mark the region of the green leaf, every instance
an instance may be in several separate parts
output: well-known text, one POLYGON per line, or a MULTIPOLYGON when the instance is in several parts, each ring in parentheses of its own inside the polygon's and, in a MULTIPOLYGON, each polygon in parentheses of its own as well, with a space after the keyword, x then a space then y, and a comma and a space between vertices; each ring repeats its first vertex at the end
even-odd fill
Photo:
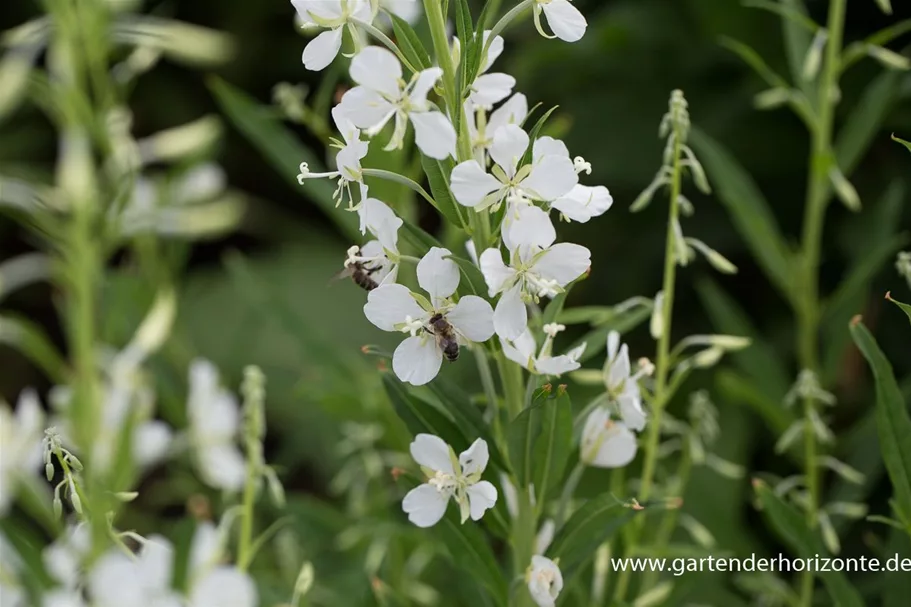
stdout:
POLYGON ((389 11, 388 14, 392 20, 393 29, 399 49, 414 67, 420 70, 424 70, 430 68, 432 64, 430 56, 417 34, 408 22, 389 11))
POLYGON ((907 526, 911 515, 911 419, 889 362, 868 330, 858 319, 850 325, 852 337, 872 369, 876 387, 876 410, 880 447, 886 467, 893 486, 898 506, 900 510, 899 515, 907 526))
POLYGON ((781 357, 765 338, 763 333, 754 326, 746 313, 734 298, 729 295, 711 278, 706 278, 697 282, 697 291, 712 323, 719 333, 749 337, 752 343, 746 348, 728 355, 737 365, 744 374, 751 376, 754 380, 753 385, 772 400, 780 400, 790 387, 791 381, 786 367, 781 357))
MULTIPOLYGON (((802 514, 779 497, 764 483, 757 481, 754 486, 763 508, 763 513, 773 527, 802 559, 827 558, 829 554, 822 540, 817 533, 809 529, 802 514)), ((863 607, 865 603, 859 593, 851 584, 843 572, 830 571, 817 573, 828 591, 834 604, 840 607, 863 607)))
POLYGON ((897 71, 886 71, 874 79, 866 88, 861 98, 849 114, 835 141, 835 154, 838 167, 849 178, 876 137, 894 105, 903 74, 897 71))
POLYGON ((543 128, 550 117, 559 106, 554 106, 543 115, 540 118, 529 132, 529 146, 519 163, 520 167, 527 165, 532 161, 534 143, 540 135, 543 128))
MULTIPOLYGON (((811 43, 812 36, 816 32, 807 29, 794 19, 782 19, 782 26, 789 69, 792 78, 805 93, 809 93, 810 85, 802 76, 804 60, 811 43)), ((803 0, 780 0, 779 4, 784 11, 807 20, 812 24, 817 25, 808 16, 803 0)))
POLYGON ((439 537, 442 545, 450 555, 454 565, 468 574, 467 579, 476 580, 487 588, 496 605, 506 606, 507 583, 488 543, 477 525, 471 524, 460 525, 454 508, 450 508, 446 515, 432 530, 439 537))
POLYGON ((427 386, 429 390, 443 405, 452 416, 456 424, 470 442, 479 437, 487 442, 491 461, 495 466, 503 470, 509 470, 507 462, 497 446, 496 440, 490 432, 490 426, 486 423, 480 410, 471 402, 471 398, 458 386, 441 378, 437 378, 427 386))
POLYGON ((484 299, 489 299, 486 282, 480 268, 471 261, 451 254, 448 258, 455 262, 458 266, 464 280, 460 282, 460 286, 467 286, 471 293, 484 299))
MULTIPOLYGON (((464 229, 466 227, 461 215, 460 209, 452 194, 448 184, 448 178, 453 168, 451 160, 439 161, 428 157, 421 154, 423 170, 427 176, 433 197, 437 203, 436 208, 449 222, 464 229)), ((469 208, 467 212, 475 212, 469 208)))
POLYGON ((775 435, 779 435, 786 431, 796 420, 794 413, 789 409, 783 407, 780 399, 771 398, 754 383, 737 373, 728 369, 720 369, 716 375, 715 379, 718 390, 724 395, 729 402, 745 405, 754 410, 765 422, 775 435))
POLYGON ((558 486, 563 478, 567 462, 572 451, 573 415, 571 400, 564 386, 558 386, 556 398, 545 400, 540 410, 542 428, 542 432, 535 444, 533 452, 534 466, 533 478, 538 504, 544 505, 549 494, 554 487, 558 486))
POLYGON ((897 137, 893 134, 892 133, 891 138, 892 140, 897 142, 904 146, 904 147, 910 151, 911 151, 911 142, 905 140, 897 137))
POLYGON ((403 220, 403 228, 402 237, 408 244, 415 248, 419 256, 423 256, 430 248, 437 247, 444 248, 442 244, 434 237, 419 227, 406 220, 403 220))
POLYGON ((651 306, 637 306, 616 314, 575 342, 570 349, 574 349, 583 343, 587 345, 579 360, 581 362, 586 362, 606 349, 606 337, 612 331, 616 331, 622 334, 629 332, 647 320, 651 317, 651 306))
POLYGON ((565 579, 570 577, 575 570, 591 558, 598 546, 611 538, 613 534, 636 515, 637 511, 628 508, 610 493, 606 493, 588 501, 578 509, 558 532, 547 552, 550 559, 560 559, 560 567, 565 579))
POLYGON ((911 305, 903 303, 891 297, 891 293, 886 293, 886 300, 890 301, 900 308, 908 317, 911 322, 911 305))
POLYGON ((390 373, 384 373, 382 377, 384 387, 396 412, 413 436, 423 433, 431 434, 439 437, 457 450, 462 446, 468 447, 468 438, 463 435, 454 422, 441 411, 428 403, 423 401, 419 401, 411 395, 405 385, 390 373))
POLYGON ((690 136, 691 142, 715 186, 718 198, 727 208, 737 229, 747 242, 753 254, 771 280, 786 297, 792 297, 791 256, 769 205, 752 179, 742 166, 719 144, 697 129, 693 129, 690 136))
MULTIPOLYGON (((883 584, 882 607, 906 607, 908 603, 908 598, 911 594, 911 576, 905 571, 892 571, 885 574, 883 584)), ((892 555, 898 554, 900 559, 905 558, 911 553, 911 539, 908 534, 900 530, 892 530, 889 535, 889 543, 885 554, 892 555)))
POLYGON ((10 314, 5 314, 0 317, 0 343, 18 351, 36 365, 55 383, 65 384, 67 380, 67 364, 41 326, 25 318, 10 314))
POLYGON ((790 89, 789 83, 781 76, 771 69, 759 53, 749 46, 737 40, 725 37, 720 40, 721 45, 735 53, 749 66, 772 88, 779 88, 790 89))
POLYGON ((337 209, 333 195, 335 188, 330 181, 323 179, 308 180, 304 188, 298 184, 299 164, 306 161, 313 172, 322 172, 325 167, 316 154, 299 143, 293 134, 284 127, 274 111, 258 104, 245 93, 217 77, 211 77, 208 81, 209 87, 224 112, 237 129, 249 140, 266 159, 295 190, 309 196, 339 228, 347 239, 358 242, 361 238, 358 219, 356 214, 337 209))
POLYGON ((534 449, 542 430, 542 408, 547 400, 547 391, 539 390, 535 395, 532 403, 516 416, 510 423, 507 429, 507 441, 510 461, 518 482, 518 486, 523 488, 533 481, 535 464, 534 459, 534 449))
POLYGON ((478 51, 474 48, 475 44, 472 18, 470 8, 466 0, 456 0, 455 4, 456 18, 456 32, 460 44, 461 54, 459 66, 460 82, 460 98, 462 93, 473 80, 474 75, 470 70, 471 54, 477 55, 478 51))

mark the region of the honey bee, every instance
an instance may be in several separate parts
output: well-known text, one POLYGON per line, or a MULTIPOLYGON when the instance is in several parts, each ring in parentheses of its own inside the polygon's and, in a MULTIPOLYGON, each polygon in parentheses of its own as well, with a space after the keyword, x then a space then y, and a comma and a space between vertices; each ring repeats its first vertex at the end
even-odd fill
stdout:
POLYGON ((438 346, 450 362, 455 362, 459 356, 459 346, 456 335, 452 327, 442 314, 437 313, 432 316, 428 322, 431 333, 436 337, 436 341, 438 346))
MULTIPOLYGON (((349 277, 360 287, 369 292, 378 287, 380 285, 374 279, 372 275, 380 269, 380 266, 370 267, 359 261, 346 262, 346 268, 339 273, 333 278, 336 280, 349 277)), ((358 250, 353 252, 355 256, 360 256, 360 251, 358 250)))

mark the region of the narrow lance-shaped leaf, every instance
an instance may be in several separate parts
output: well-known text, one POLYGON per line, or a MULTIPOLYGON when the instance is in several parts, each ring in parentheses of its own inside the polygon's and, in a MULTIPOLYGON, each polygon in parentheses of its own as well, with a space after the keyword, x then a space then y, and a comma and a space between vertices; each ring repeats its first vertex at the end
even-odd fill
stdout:
MULTIPOLYGON (((786 503, 772 491, 771 487, 760 481, 756 481, 754 485, 765 515, 771 524, 801 559, 827 558, 829 553, 819 535, 807 527, 804 516, 792 506, 786 503)), ((844 573, 830 570, 818 574, 829 593, 834 604, 840 607, 863 607, 865 603, 859 593, 850 583, 844 573)))
POLYGON ((450 445, 469 445, 469 439, 463 435, 454 422, 440 411, 426 402, 415 399, 409 392, 407 387, 390 373, 385 373, 382 378, 384 387, 396 412, 413 436, 423 433, 431 434, 441 438, 450 445))
POLYGON ((904 147, 910 151, 911 151, 911 142, 908 141, 895 136, 896 135, 892 134, 891 137, 892 140, 897 142, 904 146, 904 147))
POLYGON ((506 606, 507 586, 506 581, 490 547, 483 534, 477 526, 471 524, 459 525, 455 509, 451 508, 439 523, 433 529, 434 533, 440 537, 442 545, 450 555, 455 566, 468 574, 467 579, 479 582, 485 586, 497 606, 506 606))
POLYGON ((891 302, 898 306, 901 310, 905 312, 911 322, 911 305, 901 302, 891 297, 891 293, 886 293, 886 299, 891 302))
POLYGON ((859 319, 855 319, 850 326, 852 337, 872 369, 876 387, 876 413, 881 452, 894 489, 897 505, 900 510, 899 515, 907 525, 911 516, 911 420, 890 363, 869 331, 859 319))
POLYGON ((421 70, 430 68, 432 64, 429 54, 417 34, 408 22, 393 13, 389 12, 392 21, 393 29, 398 47, 413 66, 421 70))
POLYGON ((561 480, 572 449, 573 414, 571 401, 564 385, 557 387, 557 398, 547 399, 541 408, 542 422, 542 432, 535 444, 533 454, 535 464, 533 478, 538 503, 543 505, 549 493, 561 480))
MULTIPOLYGON (((451 160, 439 161, 422 155, 422 165, 430 186, 437 210, 453 225, 465 228, 465 224, 461 216, 459 207, 452 194, 448 184, 448 178, 453 168, 451 160)), ((466 212, 475 212, 469 208, 466 212)))

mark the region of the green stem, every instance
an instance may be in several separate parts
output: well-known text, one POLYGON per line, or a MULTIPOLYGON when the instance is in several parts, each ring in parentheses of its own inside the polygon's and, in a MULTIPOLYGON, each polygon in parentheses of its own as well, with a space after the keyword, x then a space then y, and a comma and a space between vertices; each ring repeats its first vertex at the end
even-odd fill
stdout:
MULTIPOLYGON (((670 508, 665 512, 659 525, 654 544, 656 551, 660 554, 671 539, 676 528, 680 508, 670 508)), ((677 473, 679 497, 683 498, 690 476, 692 468, 692 459, 688 441, 685 440, 677 473)), ((651 571, 646 573, 643 586, 650 589, 658 580, 657 572, 651 571)))
POLYGON ((247 571, 253 555, 253 528, 255 493, 258 471, 258 467, 252 445, 248 445, 246 467, 246 475, 242 500, 241 523, 238 550, 238 568, 242 571, 247 571))
POLYGON ((570 474, 562 491, 556 515, 554 520, 557 530, 565 523, 570 501, 585 471, 585 464, 580 460, 570 474))
MULTIPOLYGON (((827 26, 828 34, 824 66, 818 91, 818 120, 812 134, 812 150, 810 162, 810 171, 801 244, 802 260, 802 296, 797 302, 798 339, 797 348, 799 363, 803 369, 818 372, 819 289, 818 278, 823 229, 829 190, 829 171, 834 161, 831 147, 833 131, 846 5, 846 0, 831 0, 827 26)), ((806 521, 811 530, 817 526, 820 491, 820 482, 817 463, 818 447, 811 419, 815 405, 811 398, 805 398, 803 404, 806 421, 804 438, 805 444, 805 473, 808 491, 806 521)), ((807 570, 801 580, 801 605, 808 606, 813 602, 814 574, 807 570)))

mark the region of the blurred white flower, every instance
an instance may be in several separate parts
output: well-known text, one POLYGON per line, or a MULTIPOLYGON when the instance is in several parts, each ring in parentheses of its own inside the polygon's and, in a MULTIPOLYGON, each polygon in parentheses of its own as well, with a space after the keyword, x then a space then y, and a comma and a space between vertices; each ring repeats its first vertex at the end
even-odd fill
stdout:
POLYGON ((543 327, 546 337, 539 353, 535 352, 536 344, 535 339, 530 330, 526 329, 516 340, 510 341, 500 337, 503 352, 506 357, 536 374, 558 376, 577 369, 581 366, 578 359, 584 351, 586 346, 584 343, 564 355, 552 356, 551 352, 553 340, 558 332, 566 329, 563 325, 550 324, 543 327))
POLYGON ((495 164, 489 174, 477 160, 466 161, 454 167, 451 177, 451 187, 453 195, 460 204, 480 210, 487 208, 497 209, 506 200, 512 209, 519 205, 528 205, 535 201, 551 202, 567 194, 578 182, 578 176, 563 143, 545 136, 536 140, 532 149, 531 162, 519 168, 519 163, 529 147, 529 135, 516 124, 507 124, 495 131, 489 153, 495 164))
POLYGON ((87 587, 92 600, 92 607, 181 607, 182 602, 179 596, 171 587, 172 570, 174 558, 174 551, 169 541, 161 536, 152 536, 147 539, 138 555, 129 555, 117 547, 112 549, 97 561, 89 574, 87 587))
POLYGON ((556 37, 567 42, 576 42, 584 36, 587 26, 587 22, 581 12, 572 5, 569 0, 535 0, 534 11, 534 18, 536 27, 541 34, 548 38, 556 37), (554 35, 547 35, 543 29, 540 18, 542 11, 554 35))
POLYGON ((559 568, 555 562, 541 555, 534 555, 525 575, 525 580, 532 598, 539 607, 554 607, 555 602, 563 588, 563 578, 559 568))
POLYGON ((420 0, 379 0, 380 6, 409 23, 414 24, 418 19, 422 12, 422 6, 420 0))
POLYGON ((621 417, 627 427, 638 432, 644 429, 646 421, 646 416, 641 404, 641 396, 638 384, 638 380, 647 372, 647 368, 640 369, 636 374, 632 373, 627 344, 620 344, 620 336, 618 332, 612 330, 607 337, 607 356, 602 372, 605 385, 609 396, 618 403, 621 417))
POLYGON ((590 413, 584 425, 580 448, 580 460, 590 466, 605 468, 613 468, 622 467, 630 463, 635 456, 637 450, 636 435, 622 422, 615 422, 610 419, 610 411, 604 407, 599 407, 590 413))
POLYGON ((393 356, 393 370, 402 381, 416 385, 424 385, 438 375, 444 352, 451 361, 457 358, 459 344, 487 341, 493 334, 493 311, 488 302, 479 297, 471 295, 462 296, 454 305, 450 299, 458 287, 460 276, 457 264, 449 258, 451 251, 433 246, 417 265, 417 282, 430 296, 429 300, 399 284, 385 284, 371 291, 363 311, 369 321, 384 331, 396 331, 411 334, 396 349, 393 356))
POLYGON ((44 416, 37 393, 30 388, 20 392, 15 412, 11 411, 6 402, 0 403, 0 518, 7 513, 13 501, 20 479, 34 474, 40 469, 43 451, 42 444, 44 425, 44 416))
MULTIPOLYGON (((501 101, 510 95, 516 83, 515 78, 505 73, 487 73, 504 49, 504 39, 500 36, 496 36, 490 43, 487 55, 479 67, 478 75, 469 88, 470 92, 468 100, 476 107, 490 110, 493 105, 501 101)), ((461 57, 461 44, 459 38, 453 38, 453 54, 464 61, 466 57, 461 57)), ((491 31, 489 30, 484 32, 484 45, 488 41, 491 31)))
POLYGON ((591 187, 577 184, 570 192, 554 201, 551 205, 551 209, 557 209, 563 218, 583 223, 606 212, 612 205, 613 199, 606 187, 602 186, 591 187))
POLYGON ((538 300, 542 297, 553 297, 563 291, 564 287, 587 271, 591 262, 590 251, 581 245, 566 243, 554 244, 556 233, 546 213, 537 206, 521 207, 517 212, 518 218, 503 227, 503 241, 509 252, 508 264, 504 263, 501 251, 496 248, 487 249, 480 255, 480 265, 491 296, 501 293, 494 315, 494 325, 497 333, 501 338, 512 341, 518 340, 526 330, 528 317, 526 303, 538 300))
POLYGON ((19 582, 19 574, 21 566, 21 562, 18 555, 6 539, 2 532, 0 532, 0 598, 3 602, 3 607, 6 607, 8 602, 9 607, 26 607, 26 595, 19 582))
POLYGON ((351 61, 350 76, 358 85, 345 93, 341 105, 348 118, 359 128, 367 129, 368 136, 376 135, 394 116, 395 129, 386 150, 400 149, 403 144, 408 122, 414 126, 416 144, 426 156, 436 159, 443 159, 455 155, 456 133, 449 119, 433 107, 427 99, 427 95, 442 75, 442 69, 435 67, 419 72, 407 83, 403 80, 402 67, 398 59, 391 51, 371 45, 358 53, 351 61))
POLYGON ((88 555, 91 545, 91 540, 88 527, 83 524, 67 527, 63 534, 42 552, 42 558, 45 570, 59 584, 61 593, 68 591, 74 591, 80 586, 83 572, 83 559, 88 555))
POLYGON ((189 374, 188 418, 190 439, 199 473, 203 481, 213 488, 238 492, 243 486, 245 474, 245 460, 236 442, 241 419, 239 404, 234 395, 220 386, 218 371, 211 362, 197 358, 191 364, 189 374))
POLYGON ((341 46, 344 29, 353 19, 369 23, 373 16, 369 0, 291 0, 304 27, 317 27, 327 30, 322 32, 309 42, 303 51, 302 60, 307 70, 320 71, 329 65, 337 56, 341 46))
POLYGON ((427 482, 409 491, 402 503, 403 510, 413 524, 423 528, 434 526, 444 515, 450 498, 454 498, 459 505, 462 524, 470 517, 474 521, 479 520, 487 509, 494 507, 497 499, 497 490, 491 482, 479 480, 488 463, 489 457, 487 442, 479 438, 456 459, 455 451, 439 437, 428 434, 418 434, 410 446, 410 452, 428 478, 427 482))
POLYGON ((188 581, 188 596, 186 607, 256 607, 258 600, 255 586, 251 578, 245 573, 233 566, 223 564, 225 539, 218 529, 212 523, 202 522, 196 528, 190 550, 188 581))
MULTIPOLYGON (((337 129, 342 137, 342 141, 335 144, 339 149, 335 158, 337 170, 321 173, 311 173, 307 162, 300 163, 300 172, 297 177, 299 185, 303 185, 306 180, 317 178, 337 179, 337 188, 332 196, 337 206, 347 199, 349 211, 359 208, 353 204, 353 196, 351 190, 351 183, 360 184, 362 194, 361 199, 365 198, 365 190, 362 169, 360 161, 365 157, 368 151, 369 142, 360 140, 360 130, 347 118, 341 105, 337 105, 332 109, 331 113, 337 129)), ((364 229, 362 220, 362 234, 364 229)))

